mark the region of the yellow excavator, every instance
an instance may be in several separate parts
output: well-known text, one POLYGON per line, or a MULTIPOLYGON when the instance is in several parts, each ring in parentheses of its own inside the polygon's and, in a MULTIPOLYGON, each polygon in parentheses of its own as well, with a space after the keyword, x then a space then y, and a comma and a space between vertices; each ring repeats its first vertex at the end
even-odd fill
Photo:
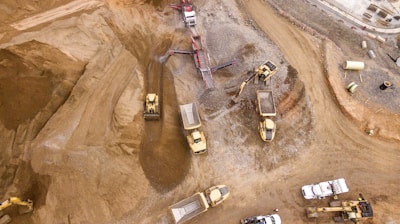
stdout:
POLYGON ((33 201, 29 199, 25 200, 21 200, 20 198, 16 197, 11 197, 5 201, 3 201, 0 205, 0 211, 2 211, 6 208, 14 204, 23 206, 21 210, 20 208, 20 214, 22 214, 30 212, 33 210, 33 201))
POLYGON ((235 95, 232 100, 235 104, 239 102, 239 97, 243 90, 246 85, 252 80, 256 77, 257 77, 256 81, 261 80, 265 83, 269 79, 277 72, 277 68, 275 64, 269 61, 267 61, 253 71, 249 71, 247 74, 250 76, 240 84, 239 90, 235 95))
MULTIPOLYGON (((33 201, 29 199, 25 200, 21 200, 20 198, 16 197, 11 197, 1 203, 0 206, 0 216, 2 212, 2 211, 7 208, 15 204, 16 205, 20 205, 19 214, 24 214, 33 211, 33 201)), ((11 222, 11 218, 7 215, 5 215, 0 218, 0 224, 6 224, 10 222, 11 222)))
POLYGON ((334 217, 334 222, 341 222, 350 221, 357 224, 362 220, 367 219, 372 219, 373 215, 373 211, 371 205, 368 201, 363 198, 361 193, 357 201, 334 201, 330 202, 330 207, 309 207, 306 209, 308 218, 318 217, 318 213, 335 212, 340 212, 341 216, 334 217))

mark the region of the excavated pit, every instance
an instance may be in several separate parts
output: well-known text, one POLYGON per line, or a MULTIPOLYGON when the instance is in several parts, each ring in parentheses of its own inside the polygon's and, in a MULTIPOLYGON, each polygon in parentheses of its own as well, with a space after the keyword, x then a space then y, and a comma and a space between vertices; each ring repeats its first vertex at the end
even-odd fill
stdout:
MULTIPOLYGON (((143 170, 150 183, 157 191, 166 192, 172 189, 180 183, 185 177, 190 167, 190 152, 184 135, 182 129, 179 114, 179 107, 175 90, 174 78, 170 71, 165 67, 166 60, 162 60, 166 52, 171 48, 172 42, 176 37, 171 34, 165 34, 158 36, 145 31, 151 27, 142 27, 127 34, 117 28, 112 26, 113 30, 127 50, 138 59, 138 63, 140 67, 144 68, 144 74, 145 94, 150 93, 157 93, 159 96, 159 100, 161 108, 161 119, 158 121, 145 121, 143 139, 142 137, 139 159, 143 170)), ((152 2, 156 5, 163 3, 162 1, 152 2)), ((141 24, 145 26, 149 24, 141 24)))
MULTIPOLYGON (((73 87, 85 69, 85 63, 73 60, 56 48, 37 41, 30 41, 18 45, 14 45, 0 51, 0 120, 3 125, 0 129, 4 137, 1 141, 0 152, 2 156, 0 160, 0 174, 2 181, 1 193, 3 199, 5 194, 35 200, 35 207, 39 207, 44 204, 48 186, 51 182, 49 177, 42 177, 34 173, 30 164, 23 161, 29 158, 29 152, 25 150, 26 145, 33 139, 68 97, 73 87), (16 186, 12 192, 3 192, 10 185, 16 186)), ((25 216, 16 219, 12 217, 16 223, 31 223, 23 221, 25 216)), ((13 208, 9 213, 13 216, 13 208)))

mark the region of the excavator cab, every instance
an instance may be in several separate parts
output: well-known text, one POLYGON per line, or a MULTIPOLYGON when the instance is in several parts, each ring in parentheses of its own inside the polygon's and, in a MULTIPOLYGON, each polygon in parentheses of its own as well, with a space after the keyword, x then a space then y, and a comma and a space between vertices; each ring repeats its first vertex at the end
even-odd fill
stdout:
POLYGON ((257 74, 259 79, 265 82, 276 73, 277 69, 276 65, 269 61, 267 61, 256 69, 255 71, 257 74))

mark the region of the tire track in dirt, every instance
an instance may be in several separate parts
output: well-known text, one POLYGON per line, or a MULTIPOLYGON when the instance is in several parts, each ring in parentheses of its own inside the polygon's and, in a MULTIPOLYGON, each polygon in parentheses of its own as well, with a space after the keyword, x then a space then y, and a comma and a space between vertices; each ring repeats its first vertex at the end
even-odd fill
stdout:
POLYGON ((169 71, 163 69, 163 64, 154 61, 149 67, 149 73, 154 76, 149 85, 150 92, 156 92, 160 95, 161 115, 161 121, 145 121, 145 134, 142 140, 141 150, 139 156, 142 167, 147 177, 155 189, 161 192, 169 191, 182 181, 189 169, 190 161, 190 154, 186 147, 186 143, 181 130, 177 108, 178 108, 172 75, 169 71), (157 85, 159 85, 159 91, 154 91, 157 85))

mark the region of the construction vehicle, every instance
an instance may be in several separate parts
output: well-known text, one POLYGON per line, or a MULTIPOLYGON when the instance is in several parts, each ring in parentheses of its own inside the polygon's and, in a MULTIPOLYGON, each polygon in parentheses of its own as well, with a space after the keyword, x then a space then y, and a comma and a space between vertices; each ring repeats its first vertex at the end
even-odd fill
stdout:
POLYGON ((241 224, 282 224, 280 216, 277 214, 273 214, 271 215, 265 215, 255 216, 247 218, 241 220, 241 224))
POLYGON ((266 142, 270 142, 274 139, 276 128, 275 122, 272 120, 276 115, 276 110, 275 103, 272 90, 257 90, 256 95, 257 93, 257 100, 258 110, 260 117, 260 121, 258 127, 259 133, 262 140, 266 142))
POLYGON ((351 221, 354 223, 359 223, 361 220, 370 219, 373 217, 373 211, 371 205, 368 201, 363 198, 361 193, 357 201, 334 201, 330 202, 330 207, 309 207, 306 209, 308 218, 318 217, 318 213, 335 212, 340 212, 341 215, 333 218, 335 222, 340 222, 351 221))
MULTIPOLYGON (((32 200, 29 199, 25 200, 21 200, 20 198, 16 197, 11 197, 1 203, 0 206, 0 215, 1 215, 3 210, 15 204, 15 205, 19 205, 21 206, 19 209, 19 214, 24 214, 33 211, 33 204, 32 200)), ((0 218, 0 224, 6 224, 12 221, 9 215, 5 215, 0 218)))
POLYGON ((275 64, 269 61, 267 61, 265 62, 255 70, 256 75, 258 76, 259 80, 266 82, 269 79, 277 72, 277 68, 275 64))
POLYGON ((190 103, 188 104, 180 105, 180 111, 182 119, 184 129, 187 135, 187 140, 190 147, 194 154, 201 154, 205 152, 206 152, 207 148, 206 143, 206 139, 204 133, 200 130, 201 124, 200 116, 199 115, 196 104, 194 103, 190 103))
POLYGON ((217 66, 210 68, 210 57, 203 42, 202 38, 199 32, 196 27, 196 13, 193 5, 190 0, 181 0, 181 4, 168 4, 173 8, 181 11, 186 27, 191 31, 192 49, 191 51, 185 50, 169 50, 166 55, 161 58, 161 61, 164 61, 170 56, 177 53, 180 54, 192 54, 195 62, 196 67, 201 75, 202 78, 205 83, 207 89, 211 89, 215 88, 214 79, 213 81, 212 72, 213 72, 231 65, 237 62, 233 60, 217 66))
POLYGON ((317 184, 306 185, 302 187, 302 193, 305 199, 323 199, 327 197, 332 196, 337 197, 337 195, 348 192, 350 190, 347 186, 344 178, 339 178, 339 179, 328 181, 321 182, 317 184))
POLYGON ((160 109, 158 95, 154 93, 150 93, 146 95, 144 110, 144 119, 147 120, 156 120, 160 119, 160 109))
POLYGON ((10 197, 10 198, 4 201, 0 204, 0 211, 1 211, 10 206, 14 204, 23 206, 19 211, 20 214, 28 213, 32 211, 33 209, 33 204, 32 200, 29 199, 25 200, 21 200, 20 198, 16 197, 10 197))
POLYGON ((194 8, 190 0, 181 0, 181 5, 174 4, 170 4, 170 7, 181 11, 185 25, 188 27, 192 27, 196 25, 196 14, 194 10, 194 8))
POLYGON ((249 75, 247 79, 242 82, 237 93, 235 95, 232 100, 235 104, 239 102, 239 97, 243 90, 246 85, 252 80, 256 77, 255 82, 257 85, 259 80, 263 81, 265 85, 266 81, 272 77, 277 71, 277 68, 275 64, 269 61, 267 61, 253 71, 249 71, 247 74, 249 75))
POLYGON ((220 204, 229 197, 230 192, 226 185, 217 185, 212 187, 211 187, 202 192, 197 192, 192 196, 174 204, 174 205, 170 206, 169 209, 174 219, 175 224, 180 224, 185 222, 202 213, 207 211, 209 207, 214 207, 220 204))

